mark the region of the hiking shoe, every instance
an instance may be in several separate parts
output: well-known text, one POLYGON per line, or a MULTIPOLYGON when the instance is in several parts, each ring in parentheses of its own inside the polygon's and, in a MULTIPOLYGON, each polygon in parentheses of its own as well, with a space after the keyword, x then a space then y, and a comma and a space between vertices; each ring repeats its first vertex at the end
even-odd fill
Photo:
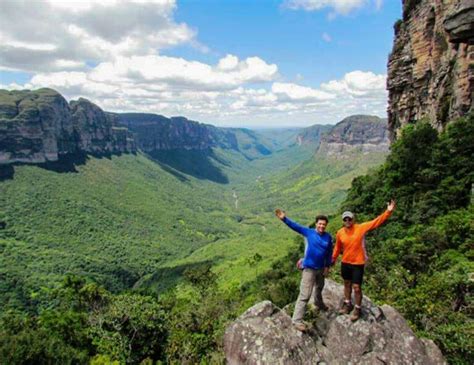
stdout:
POLYGON ((316 307, 321 311, 327 311, 329 308, 323 303, 319 303, 315 305, 317 306, 316 307))
POLYGON ((355 307, 351 315, 350 320, 353 322, 357 321, 359 319, 361 312, 361 308, 359 307, 355 307))
POLYGON ((301 332, 305 332, 307 330, 307 326, 304 323, 300 322, 295 322, 297 323, 293 323, 293 327, 297 330, 301 332))
POLYGON ((352 303, 350 303, 344 302, 342 307, 339 311, 339 314, 348 314, 352 311, 353 307, 352 303))

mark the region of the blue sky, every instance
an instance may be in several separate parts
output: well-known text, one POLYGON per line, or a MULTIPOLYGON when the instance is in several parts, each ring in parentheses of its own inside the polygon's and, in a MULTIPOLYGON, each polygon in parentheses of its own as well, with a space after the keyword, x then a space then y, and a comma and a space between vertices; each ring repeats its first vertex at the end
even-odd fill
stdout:
POLYGON ((0 86, 7 89, 53 87, 69 99, 83 96, 109 111, 142 111, 170 115, 183 115, 192 119, 223 126, 267 127, 305 126, 317 123, 336 123, 347 115, 364 113, 385 116, 387 94, 385 90, 386 65, 393 39, 393 24, 401 15, 401 0, 305 0, 267 1, 195 1, 147 0, 119 2, 113 0, 68 2, 53 0, 36 1, 28 3, 7 0, 0 3, 0 86), (15 21, 17 14, 24 14, 22 23, 15 21))

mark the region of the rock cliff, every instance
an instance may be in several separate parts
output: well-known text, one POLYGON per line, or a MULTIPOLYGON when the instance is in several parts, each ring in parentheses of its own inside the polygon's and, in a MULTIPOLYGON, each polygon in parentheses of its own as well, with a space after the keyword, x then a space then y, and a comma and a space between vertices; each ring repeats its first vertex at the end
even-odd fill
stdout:
POLYGON ((254 305, 227 327, 224 337, 225 356, 229 364, 289 364, 293 365, 304 364, 422 364, 431 365, 447 364, 438 347, 430 340, 417 338, 404 319, 395 309, 388 305, 376 306, 368 298, 364 297, 362 317, 356 323, 351 322, 348 315, 337 315, 337 311, 343 299, 343 287, 328 279, 323 294, 324 301, 329 308, 328 312, 317 312, 313 317, 312 324, 308 332, 302 333, 293 328, 289 314, 273 305, 269 300, 254 305))
POLYGON ((317 153, 338 158, 350 157, 352 152, 357 152, 365 154, 376 152, 388 152, 390 143, 388 136, 388 132, 386 120, 375 116, 361 115, 355 115, 346 118, 337 124, 329 131, 324 134, 321 138, 321 142, 319 147, 317 153))
POLYGON ((395 25, 395 36, 393 49, 388 61, 388 73, 387 86, 389 94, 388 121, 391 139, 396 138, 399 129, 407 124, 425 117, 439 130, 454 118, 464 115, 472 110, 474 83, 474 0, 403 0, 403 20, 399 20, 395 25))
POLYGON ((161 115, 142 113, 122 113, 117 115, 122 124, 126 125, 137 137, 139 148, 146 152, 158 150, 168 150, 180 148, 183 149, 196 149, 200 150, 210 148, 213 144, 213 139, 209 129, 206 125, 180 117, 167 118, 161 115))
POLYGON ((313 145, 318 146, 320 142, 322 137, 334 126, 330 125, 321 125, 317 124, 303 129, 296 137, 298 145, 313 145))
POLYGON ((126 125, 136 135, 139 148, 146 152, 151 152, 161 150, 186 149, 189 150, 203 150, 216 147, 238 151, 246 157, 250 159, 271 153, 271 148, 270 143, 265 143, 264 138, 253 131, 242 128, 220 128, 212 125, 196 122, 183 117, 176 117, 168 118, 161 115, 144 113, 121 113, 116 115, 122 124, 126 125))
POLYGON ((25 90, 19 91, 0 90, 0 164, 7 164, 16 162, 31 163, 41 163, 49 161, 57 161, 61 155, 71 154, 80 152, 93 153, 117 153, 135 151, 135 146, 133 140, 127 129, 117 124, 117 120, 106 114, 97 106, 84 99, 73 101, 69 104, 59 93, 50 89, 41 89, 34 91, 25 90))

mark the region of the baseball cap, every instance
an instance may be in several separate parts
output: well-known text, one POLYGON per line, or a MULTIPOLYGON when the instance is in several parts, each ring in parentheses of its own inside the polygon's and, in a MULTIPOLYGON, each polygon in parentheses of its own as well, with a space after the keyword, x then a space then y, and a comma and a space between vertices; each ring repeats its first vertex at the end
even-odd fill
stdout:
POLYGON ((353 219, 354 218, 354 214, 353 213, 349 211, 345 211, 342 215, 342 219, 344 220, 345 218, 349 218, 353 219))

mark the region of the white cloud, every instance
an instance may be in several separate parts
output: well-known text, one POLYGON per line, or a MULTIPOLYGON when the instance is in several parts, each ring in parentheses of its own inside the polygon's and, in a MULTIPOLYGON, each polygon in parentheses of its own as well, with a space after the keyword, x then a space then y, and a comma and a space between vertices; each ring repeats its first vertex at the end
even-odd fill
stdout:
POLYGON ((306 87, 291 83, 285 83, 275 82, 272 86, 272 92, 278 95, 283 99, 286 99, 294 101, 318 101, 331 100, 336 96, 327 92, 318 90, 308 87, 306 87))
POLYGON ((8 89, 50 87, 56 89, 68 98, 86 97, 108 111, 127 111, 148 112, 169 115, 183 115, 191 119, 218 125, 274 126, 283 125, 309 125, 317 122, 335 123, 352 114, 373 114, 381 116, 386 115, 387 95, 385 88, 386 76, 357 70, 347 73, 340 79, 328 81, 315 88, 294 83, 276 81, 277 70, 276 65, 269 65, 262 60, 257 61, 253 59, 240 60, 236 57, 227 55, 213 66, 198 62, 192 62, 177 58, 154 56, 143 56, 143 58, 120 58, 113 62, 99 64, 94 69, 82 71, 45 73, 35 75, 26 85, 8 85, 8 89), (263 86, 256 89, 252 82, 257 79, 263 80, 263 86), (221 69, 228 63, 228 70, 221 69))
POLYGON ((334 93, 339 95, 344 94, 354 97, 365 97, 381 95, 386 95, 386 75, 377 75, 371 72, 355 71, 348 73, 340 80, 333 80, 327 83, 321 84, 321 89, 325 91, 334 93))
POLYGON ((217 67, 222 70, 227 71, 235 69, 238 65, 239 60, 236 56, 228 54, 224 58, 220 59, 217 67))
POLYGON ((216 90, 234 88, 246 83, 272 81, 277 75, 278 68, 275 64, 269 64, 257 57, 250 57, 241 61, 236 56, 228 55, 220 60, 215 67, 200 62, 190 61, 180 58, 150 55, 146 56, 118 57, 112 62, 105 62, 98 65, 89 75, 91 80, 99 82, 119 82, 150 83, 157 85, 165 85, 170 88, 179 89, 216 90))
POLYGON ((44 0, 42 1, 6 1, 1 3, 0 20, 0 67, 4 69, 34 72, 57 71, 73 67, 80 70, 88 62, 100 62, 114 59, 119 56, 156 54, 160 49, 186 43, 205 52, 209 50, 196 40, 196 31, 183 23, 177 23, 173 18, 176 5, 174 0, 113 1, 109 0, 68 1, 44 0), (29 21, 18 21, 25 18, 29 21))
POLYGON ((284 7, 294 10, 317 11, 327 8, 333 10, 329 17, 333 18, 337 14, 343 15, 347 15, 358 9, 368 5, 376 6, 375 7, 377 11, 381 8, 383 0, 287 0, 283 3, 284 7))

